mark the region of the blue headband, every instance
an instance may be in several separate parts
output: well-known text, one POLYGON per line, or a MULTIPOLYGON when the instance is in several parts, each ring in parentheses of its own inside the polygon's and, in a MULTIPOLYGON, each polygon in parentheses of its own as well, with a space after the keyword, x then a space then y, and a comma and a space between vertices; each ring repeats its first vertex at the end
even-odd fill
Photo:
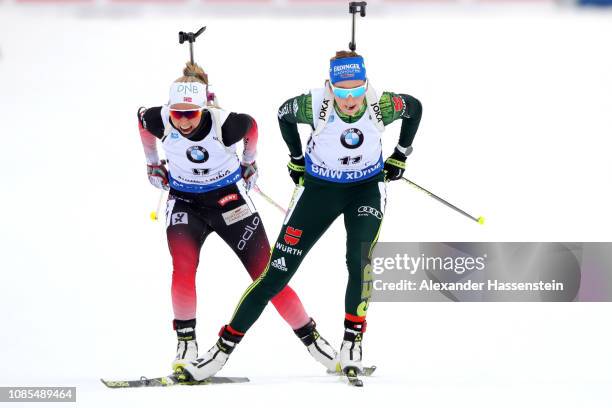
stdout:
POLYGON ((361 57, 348 57, 350 58, 345 58, 334 60, 330 62, 330 79, 332 84, 342 81, 349 80, 366 80, 366 70, 363 58, 361 57))

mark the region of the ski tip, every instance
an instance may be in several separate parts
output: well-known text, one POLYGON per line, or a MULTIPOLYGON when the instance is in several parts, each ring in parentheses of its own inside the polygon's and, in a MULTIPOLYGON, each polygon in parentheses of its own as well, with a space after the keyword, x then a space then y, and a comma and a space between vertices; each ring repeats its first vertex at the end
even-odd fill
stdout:
POLYGON ((113 388, 109 383, 108 381, 102 378, 100 378, 100 380, 105 386, 109 388, 113 388))
POLYGON ((106 380, 102 378, 100 378, 100 380, 106 387, 111 388, 124 388, 129 387, 129 383, 126 381, 116 381, 106 380))

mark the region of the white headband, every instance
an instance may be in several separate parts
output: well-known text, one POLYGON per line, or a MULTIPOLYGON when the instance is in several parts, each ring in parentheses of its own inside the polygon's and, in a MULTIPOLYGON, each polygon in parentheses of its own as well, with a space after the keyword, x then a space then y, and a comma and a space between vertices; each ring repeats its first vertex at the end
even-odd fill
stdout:
POLYGON ((205 107, 207 100, 206 86, 199 82, 193 82, 185 83, 179 82, 181 83, 173 83, 170 88, 169 99, 169 105, 171 106, 175 104, 186 103, 196 105, 200 107, 205 107))

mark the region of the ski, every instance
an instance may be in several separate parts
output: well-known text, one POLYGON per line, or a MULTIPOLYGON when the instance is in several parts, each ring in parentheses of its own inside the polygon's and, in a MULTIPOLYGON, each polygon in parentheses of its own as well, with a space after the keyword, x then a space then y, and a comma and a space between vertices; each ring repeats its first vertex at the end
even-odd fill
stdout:
MULTIPOLYGON (((372 366, 368 367, 363 367, 360 373, 359 372, 360 375, 368 377, 372 375, 375 371, 377 367, 375 366, 372 366)), ((345 375, 341 371, 337 371, 327 370, 327 374, 336 375, 345 375)))
POLYGON ((354 368, 348 368, 346 371, 345 375, 348 380, 348 384, 352 386, 359 387, 363 387, 363 381, 358 377, 357 370, 354 368))
POLYGON ((152 387, 165 387, 179 385, 202 385, 217 384, 240 383, 250 382, 247 377, 211 377, 202 381, 186 380, 179 379, 176 375, 170 375, 168 376, 152 378, 142 377, 138 380, 118 380, 109 380, 101 379, 102 383, 109 388, 129 388, 152 387))

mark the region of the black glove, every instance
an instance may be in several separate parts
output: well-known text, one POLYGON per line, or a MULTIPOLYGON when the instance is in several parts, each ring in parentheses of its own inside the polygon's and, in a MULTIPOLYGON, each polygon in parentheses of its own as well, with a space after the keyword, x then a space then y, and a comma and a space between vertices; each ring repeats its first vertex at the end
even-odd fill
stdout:
POLYGON ((304 176, 305 170, 305 160, 303 156, 298 158, 291 157, 290 161, 287 165, 289 174, 295 184, 297 185, 301 184, 301 180, 304 176))
POLYGON ((407 156, 396 148, 393 153, 385 162, 384 167, 385 181, 391 181, 398 180, 402 177, 406 167, 405 163, 407 156))

